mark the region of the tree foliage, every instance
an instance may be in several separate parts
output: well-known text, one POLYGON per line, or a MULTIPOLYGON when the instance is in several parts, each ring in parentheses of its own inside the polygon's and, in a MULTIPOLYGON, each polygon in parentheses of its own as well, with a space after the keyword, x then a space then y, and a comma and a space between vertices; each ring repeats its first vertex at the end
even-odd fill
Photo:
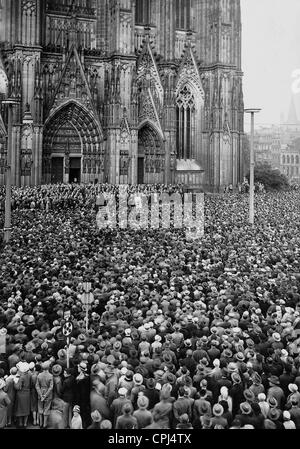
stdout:
MULTIPOLYGON (((258 163, 255 167, 254 177, 255 181, 264 184, 266 190, 285 190, 289 188, 288 178, 277 169, 273 169, 269 164, 265 163, 258 163)), ((249 177, 249 171, 247 177, 249 181, 249 177)))

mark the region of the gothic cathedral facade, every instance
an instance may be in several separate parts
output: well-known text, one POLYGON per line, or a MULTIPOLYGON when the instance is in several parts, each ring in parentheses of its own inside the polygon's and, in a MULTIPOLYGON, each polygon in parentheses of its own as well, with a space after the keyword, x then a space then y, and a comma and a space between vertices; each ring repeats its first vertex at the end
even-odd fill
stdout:
MULTIPOLYGON (((241 63, 241 21, 240 0, 1 0, 0 5, 0 99, 11 96, 19 102, 13 109, 12 126, 12 182, 17 186, 46 184, 60 182, 106 182, 114 184, 182 183, 191 188, 217 192, 230 183, 234 186, 243 179, 243 116, 244 112, 241 63)), ((7 149, 7 107, 3 104, 0 111, 0 157, 3 162, 7 149)), ((0 184, 5 183, 3 170, 0 175, 0 184)))

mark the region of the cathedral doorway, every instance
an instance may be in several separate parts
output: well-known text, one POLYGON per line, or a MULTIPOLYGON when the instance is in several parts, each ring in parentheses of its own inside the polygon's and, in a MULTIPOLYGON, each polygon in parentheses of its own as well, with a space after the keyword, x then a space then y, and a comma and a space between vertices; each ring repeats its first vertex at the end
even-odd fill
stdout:
POLYGON ((102 145, 102 135, 99 125, 91 113, 76 102, 70 101, 62 107, 57 110, 46 122, 44 130, 43 147, 43 171, 42 176, 44 184, 61 182, 68 183, 73 183, 90 182, 97 178, 101 182, 104 177, 104 155, 102 145))
POLYGON ((53 157, 51 160, 51 183, 55 184, 59 183, 63 183, 64 178, 63 167, 64 158, 62 157, 53 157))
POLYGON ((143 157, 139 157, 138 160, 138 184, 144 184, 144 159, 143 157))
POLYGON ((72 157, 74 158, 70 158, 69 178, 69 183, 80 183, 81 179, 81 158, 79 157, 72 157))
POLYGON ((165 159, 164 144, 157 131, 149 124, 145 124, 140 130, 138 136, 138 156, 137 179, 139 184, 145 184, 162 183, 164 182, 165 164, 165 159))

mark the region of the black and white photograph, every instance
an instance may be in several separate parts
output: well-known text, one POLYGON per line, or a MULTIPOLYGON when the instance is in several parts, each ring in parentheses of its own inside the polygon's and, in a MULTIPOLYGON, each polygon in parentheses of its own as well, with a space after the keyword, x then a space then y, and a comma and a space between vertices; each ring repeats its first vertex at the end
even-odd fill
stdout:
POLYGON ((300 0, 0 0, 0 439, 40 435, 45 442, 54 430, 93 438, 89 430, 103 430, 95 434, 102 447, 191 447, 216 436, 234 438, 229 430, 255 430, 249 436, 300 428, 300 0))

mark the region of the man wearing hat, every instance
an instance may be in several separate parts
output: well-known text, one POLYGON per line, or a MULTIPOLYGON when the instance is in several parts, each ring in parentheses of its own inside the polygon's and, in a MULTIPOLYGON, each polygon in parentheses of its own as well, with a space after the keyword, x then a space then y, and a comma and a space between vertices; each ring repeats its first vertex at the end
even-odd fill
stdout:
POLYGON ((283 390, 280 386, 280 382, 278 377, 274 375, 273 375, 268 379, 269 383, 269 387, 270 386, 267 392, 267 398, 273 397, 276 398, 278 405, 281 409, 284 407, 285 401, 285 395, 283 390))
POLYGON ((224 411, 223 406, 217 403, 217 404, 214 405, 212 411, 213 416, 211 420, 211 427, 214 428, 217 426, 221 426, 225 429, 228 428, 228 423, 227 419, 223 416, 224 411))
POLYGON ((100 424, 102 421, 102 417, 98 410, 96 410, 92 412, 91 413, 92 424, 87 428, 90 429, 101 429, 100 424))
POLYGON ((116 421, 116 425, 115 428, 118 429, 124 430, 133 429, 137 429, 138 427, 137 419, 133 416, 133 408, 131 403, 129 402, 130 403, 125 403, 122 408, 122 415, 118 416, 116 421))
POLYGON ((297 404, 299 408, 300 406, 300 393, 298 390, 298 385, 294 384, 295 383, 291 383, 288 385, 288 389, 290 394, 288 395, 286 404, 287 408, 290 407, 291 401, 292 399, 297 400, 297 404))
POLYGON ((240 374, 236 372, 235 372, 231 374, 232 386, 229 391, 229 393, 232 399, 232 410, 234 416, 238 413, 241 402, 243 402, 244 398, 244 387, 241 378, 240 374))
POLYGON ((48 417, 50 413, 50 408, 52 399, 54 382, 53 379, 53 375, 49 371, 50 366, 50 362, 47 361, 42 364, 42 372, 38 374, 36 382, 36 388, 38 395, 38 410, 39 422, 40 428, 46 428, 47 426, 48 417))
POLYGON ((81 415, 83 428, 87 428, 91 423, 90 408, 90 377, 88 373, 88 368, 86 362, 80 362, 77 368, 78 370, 78 374, 76 378, 76 383, 74 399, 75 403, 80 407, 80 411, 81 415))
MULTIPOLYGON (((108 406, 110 407, 112 402, 116 397, 116 393, 118 385, 119 380, 118 378, 117 371, 114 366, 114 364, 110 364, 105 367, 104 371, 106 376, 106 397, 108 406)), ((108 357, 107 361, 110 358, 108 357)), ((112 363, 112 358, 111 361, 112 363)))
POLYGON ((133 414, 133 415, 137 420, 137 427, 138 429, 142 429, 151 424, 153 421, 152 413, 148 410, 147 409, 149 405, 149 400, 146 396, 142 395, 137 399, 137 404, 138 408, 133 414))
POLYGON ((16 343, 17 342, 18 342, 22 344, 22 345, 26 343, 28 339, 28 338, 25 332, 26 329, 24 325, 22 324, 20 324, 17 328, 17 334, 15 334, 14 338, 16 343))
POLYGON ((178 399, 174 402, 173 406, 174 420, 175 420, 173 424, 176 425, 180 422, 180 416, 185 413, 188 415, 189 419, 193 418, 192 417, 192 404, 189 398, 187 397, 186 396, 185 391, 186 387, 180 386, 178 390, 178 399))
POLYGON ((286 410, 286 411, 283 412, 283 425, 284 429, 296 429, 296 427, 295 423, 291 418, 290 412, 286 410))
POLYGON ((149 410, 151 410, 154 408, 155 404, 159 402, 160 398, 160 394, 158 389, 156 387, 156 382, 154 378, 149 378, 147 379, 146 380, 146 388, 143 393, 148 399, 149 401, 149 410))
POLYGON ((249 390, 253 392, 255 396, 256 400, 257 398, 259 393, 265 393, 265 389, 262 383, 262 380, 260 375, 256 372, 254 372, 251 379, 252 380, 252 384, 249 388, 249 390))
POLYGON ((253 413, 251 405, 250 406, 249 402, 242 402, 240 405, 240 413, 238 413, 234 418, 240 420, 242 426, 248 425, 252 425, 253 421, 252 416, 253 413))
POLYGON ((9 369, 15 367, 20 360, 20 358, 19 356, 22 349, 22 345, 18 343, 19 344, 15 344, 12 350, 12 355, 11 353, 8 357, 8 363, 9 369))
POLYGON ((297 398, 292 398, 291 403, 291 407, 289 410, 291 418, 294 422, 296 427, 296 429, 300 429, 300 408, 298 405, 298 403, 297 398))
POLYGON ((119 388, 118 393, 119 397, 113 400, 112 404, 111 405, 111 419, 113 423, 113 427, 115 427, 116 423, 118 417, 122 415, 123 411, 123 407, 125 404, 129 404, 132 406, 130 399, 129 400, 127 396, 128 392, 127 389, 123 387, 119 388))
POLYGON ((144 381, 143 377, 140 373, 136 373, 133 377, 133 387, 131 391, 130 398, 132 405, 133 403, 134 408, 136 408, 137 399, 140 394, 140 393, 144 392, 145 388, 144 384, 143 386, 143 381, 144 381))
POLYGON ((75 385, 74 368, 65 368, 63 372, 62 384, 61 389, 61 399, 66 403, 63 414, 64 418, 64 424, 65 428, 69 428, 71 424, 72 414, 72 406, 74 402, 75 389, 75 385))
POLYGON ((104 420, 105 419, 109 419, 110 417, 110 413, 105 396, 106 392, 106 389, 104 384, 98 379, 94 379, 92 383, 92 387, 90 395, 90 405, 91 411, 92 413, 95 409, 96 410, 100 413, 104 420))

